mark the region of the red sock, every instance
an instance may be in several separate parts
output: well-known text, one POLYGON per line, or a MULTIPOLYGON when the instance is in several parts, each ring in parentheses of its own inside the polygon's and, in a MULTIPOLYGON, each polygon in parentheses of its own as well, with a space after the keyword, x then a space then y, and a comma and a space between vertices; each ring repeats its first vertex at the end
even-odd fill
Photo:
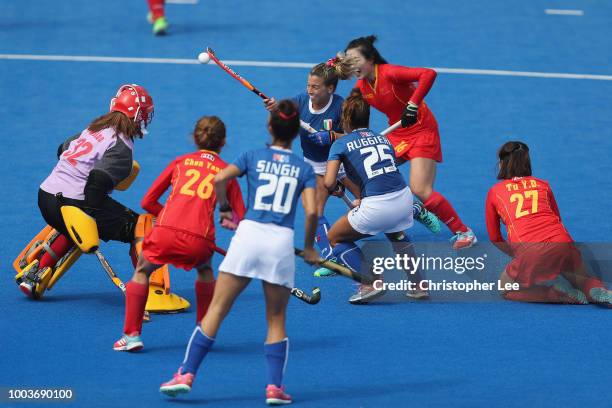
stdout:
POLYGON ((126 284, 126 301, 125 314, 124 333, 130 335, 136 333, 140 334, 142 330, 143 317, 148 296, 149 288, 147 284, 141 284, 131 281, 126 284))
POLYGON ((197 300, 197 317, 196 324, 199 324, 205 315, 211 303, 214 292, 215 285, 215 281, 209 282, 205 282, 196 280, 195 284, 195 288, 197 300))
POLYGON ((424 203, 425 208, 433 213, 443 222, 444 222, 453 234, 460 232, 465 232, 469 229, 463 223, 454 209, 448 200, 438 192, 434 191, 428 199, 424 203))
POLYGON ((152 14, 153 21, 161 17, 164 17, 165 13, 164 12, 164 0, 147 0, 149 5, 149 8, 152 14))
POLYGON ((561 293, 557 291, 552 287, 542 286, 534 286, 532 287, 513 291, 505 292, 502 296, 507 300, 525 302, 552 303, 565 303, 567 296, 565 296, 561 293))
POLYGON ((68 252, 74 245, 73 241, 68 237, 62 234, 59 234, 50 246, 51 250, 55 253, 55 258, 47 252, 43 255, 41 259, 39 264, 39 268, 49 267, 53 267, 57 262, 61 258, 68 253, 68 252))

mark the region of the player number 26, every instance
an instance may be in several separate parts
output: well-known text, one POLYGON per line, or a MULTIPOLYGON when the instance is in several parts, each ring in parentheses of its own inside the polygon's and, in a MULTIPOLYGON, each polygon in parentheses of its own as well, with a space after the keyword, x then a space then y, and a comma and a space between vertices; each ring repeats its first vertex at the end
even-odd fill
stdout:
POLYGON ((205 176, 199 183, 195 191, 191 188, 199 181, 201 177, 200 171, 193 169, 188 169, 185 174, 189 178, 186 183, 182 186, 180 190, 180 194, 191 196, 195 196, 196 194, 202 199, 206 199, 210 198, 214 190, 212 182, 215 176, 214 174, 210 173, 205 176))
POLYGON ((297 179, 287 176, 279 176, 267 173, 259 173, 259 181, 267 181, 267 184, 263 184, 257 188, 253 207, 255 210, 272 211, 283 214, 288 214, 291 210, 293 199, 297 186, 297 179), (264 199, 273 195, 272 203, 265 203, 264 199))
POLYGON ((363 160, 364 168, 369 179, 373 178, 384 173, 388 173, 396 171, 396 168, 393 156, 387 152, 392 150, 390 146, 381 144, 381 145, 365 147, 360 150, 361 155, 368 154, 368 156, 363 160), (392 165, 374 170, 373 166, 384 161, 388 159, 392 165))

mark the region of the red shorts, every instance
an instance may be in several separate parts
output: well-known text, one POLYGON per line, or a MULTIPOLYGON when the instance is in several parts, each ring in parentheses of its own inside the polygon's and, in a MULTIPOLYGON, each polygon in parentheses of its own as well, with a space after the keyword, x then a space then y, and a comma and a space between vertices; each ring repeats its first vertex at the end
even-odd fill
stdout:
POLYGON ((550 242, 548 243, 536 243, 513 245, 515 255, 511 262, 506 266, 506 273, 513 280, 518 283, 524 288, 556 279, 561 272, 575 272, 581 267, 582 261, 580 252, 572 242, 550 242))
POLYGON ((425 128, 413 134, 406 136, 401 131, 392 133, 386 136, 394 147, 396 157, 408 161, 414 158, 428 158, 442 163, 442 153, 439 133, 436 126, 433 128, 425 128))
POLYGON ((155 226, 145 238, 143 242, 143 254, 148 261, 155 264, 171 264, 176 267, 188 270, 200 265, 207 263, 210 259, 214 250, 214 243, 209 240, 185 231, 168 228, 161 226, 155 226))

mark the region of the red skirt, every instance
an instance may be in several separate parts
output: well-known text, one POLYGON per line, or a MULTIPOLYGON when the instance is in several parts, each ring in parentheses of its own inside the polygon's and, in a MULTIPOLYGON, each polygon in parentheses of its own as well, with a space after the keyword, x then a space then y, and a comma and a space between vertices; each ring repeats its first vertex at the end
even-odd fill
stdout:
POLYGON ((506 267, 506 272, 508 276, 523 287, 528 287, 548 281, 556 279, 561 272, 575 272, 581 267, 582 261, 580 252, 572 242, 549 242, 545 243, 514 244, 513 248, 515 255, 513 259, 506 267))
POLYGON ((178 268, 189 270, 197 266, 207 263, 210 259, 214 250, 214 243, 209 240, 185 231, 168 228, 161 226, 155 226, 145 238, 143 242, 143 254, 148 261, 155 264, 170 264, 178 268))
POLYGON ((396 157, 408 161, 414 158, 428 158, 442 163, 442 152, 440 138, 437 127, 425 127, 412 135, 404 135, 400 132, 393 132, 387 136, 394 148, 396 157))

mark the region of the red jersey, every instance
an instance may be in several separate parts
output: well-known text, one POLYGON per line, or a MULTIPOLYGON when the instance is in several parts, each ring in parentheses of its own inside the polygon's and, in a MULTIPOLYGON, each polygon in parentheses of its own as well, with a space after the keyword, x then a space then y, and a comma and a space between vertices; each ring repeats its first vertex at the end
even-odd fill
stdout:
MULTIPOLYGON (((169 164, 153 183, 141 201, 142 208, 157 217, 156 225, 185 231, 215 242, 214 212, 216 197, 214 190, 214 178, 217 173, 228 165, 214 151, 200 150, 195 152, 180 156, 169 164), (164 206, 158 201, 171 184, 172 190, 164 206)), ((240 188, 236 180, 227 183, 227 193, 229 203, 240 219, 244 218, 245 208, 240 188)))
POLYGON ((486 223, 490 241, 495 242, 504 242, 500 229, 500 218, 507 228, 508 242, 513 243, 571 242, 571 237, 562 223, 558 208, 552 190, 547 182, 530 176, 531 177, 516 177, 510 180, 503 180, 494 185, 488 192, 485 208, 486 223))
POLYGON ((417 123, 407 128, 399 128, 390 134, 395 138, 414 136, 424 131, 437 131, 437 123, 433 114, 423 100, 433 84, 437 74, 434 70, 426 68, 411 68, 388 64, 379 64, 374 67, 375 80, 373 84, 366 79, 359 79, 356 84, 366 101, 372 106, 387 116, 389 125, 393 124, 400 120, 405 106, 411 101, 419 106, 417 123), (418 87, 413 83, 418 81, 418 87))

